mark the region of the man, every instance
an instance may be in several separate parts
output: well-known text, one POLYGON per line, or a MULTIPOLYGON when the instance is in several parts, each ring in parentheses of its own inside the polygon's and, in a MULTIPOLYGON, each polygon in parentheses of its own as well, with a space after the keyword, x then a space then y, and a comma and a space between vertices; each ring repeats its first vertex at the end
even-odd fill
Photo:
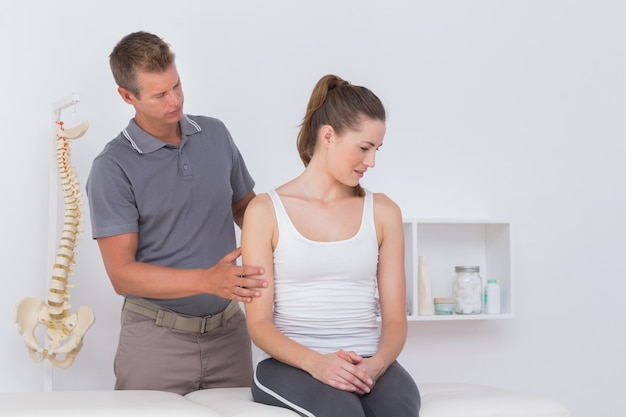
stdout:
POLYGON ((198 389, 229 386, 249 386, 252 373, 251 343, 245 326, 245 317, 237 302, 249 302, 260 296, 265 281, 247 277, 262 274, 261 268, 234 264, 241 253, 236 246, 234 223, 241 226, 245 208, 254 196, 254 182, 233 140, 224 124, 215 118, 183 114, 184 96, 173 53, 165 42, 156 35, 137 31, 122 38, 109 56, 111 69, 122 99, 134 107, 135 116, 116 138, 109 142, 94 161, 86 184, 92 227, 92 237, 97 240, 106 271, 116 292, 125 297, 121 321, 121 330, 114 366, 117 389, 146 389, 171 391, 182 395, 198 389))

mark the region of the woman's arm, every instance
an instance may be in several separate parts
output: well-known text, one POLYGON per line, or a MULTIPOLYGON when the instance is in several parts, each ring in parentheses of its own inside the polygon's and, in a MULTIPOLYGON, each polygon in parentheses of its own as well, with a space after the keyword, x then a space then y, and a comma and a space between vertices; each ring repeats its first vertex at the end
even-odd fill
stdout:
POLYGON ((374 201, 375 220, 379 244, 378 287, 379 291, 381 310, 381 334, 377 353, 371 358, 364 360, 364 365, 374 380, 378 379, 397 358, 403 349, 406 340, 407 332, 406 303, 406 281, 404 265, 404 235, 401 210, 393 201, 383 194, 374 194, 374 201))
POLYGON ((277 228, 272 201, 268 194, 260 194, 250 202, 245 213, 241 236, 242 260, 244 265, 253 264, 262 267, 265 273, 258 277, 267 280, 268 286, 262 295, 253 303, 249 303, 245 306, 248 331, 254 344, 273 357, 294 367, 303 368, 302 362, 307 360, 311 354, 309 350, 287 338, 274 326, 273 319, 274 284, 273 253, 277 240, 277 228))

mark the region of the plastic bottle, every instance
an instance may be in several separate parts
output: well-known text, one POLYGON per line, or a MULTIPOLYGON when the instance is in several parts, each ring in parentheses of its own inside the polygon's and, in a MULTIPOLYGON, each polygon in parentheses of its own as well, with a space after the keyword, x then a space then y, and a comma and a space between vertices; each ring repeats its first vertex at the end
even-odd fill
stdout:
POLYGON ((486 314, 500 314, 501 311, 500 288, 495 279, 490 279, 487 283, 485 290, 485 301, 484 299, 485 306, 485 310, 486 314))

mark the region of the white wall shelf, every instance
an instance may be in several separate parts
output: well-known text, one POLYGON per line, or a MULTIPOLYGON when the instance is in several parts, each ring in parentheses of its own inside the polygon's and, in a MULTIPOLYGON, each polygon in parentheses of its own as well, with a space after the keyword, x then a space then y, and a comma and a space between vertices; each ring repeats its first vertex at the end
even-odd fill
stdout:
POLYGON ((407 218, 403 220, 405 239, 405 266, 407 286, 407 302, 411 310, 407 320, 412 321, 488 320, 510 318, 514 315, 513 285, 511 239, 511 226, 509 222, 469 220, 416 219, 407 218), (489 279, 496 279, 501 289, 501 314, 484 314, 418 315, 418 286, 417 282, 418 256, 429 256, 432 297, 451 297, 455 273, 454 267, 458 265, 478 265, 484 284, 489 279))

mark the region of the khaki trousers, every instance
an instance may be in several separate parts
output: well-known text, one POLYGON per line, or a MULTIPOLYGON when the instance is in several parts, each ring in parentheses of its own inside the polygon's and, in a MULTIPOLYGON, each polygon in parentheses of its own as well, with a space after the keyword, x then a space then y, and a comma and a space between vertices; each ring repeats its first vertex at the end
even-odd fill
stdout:
POLYGON ((154 319, 124 308, 122 312, 119 341, 114 363, 114 370, 116 378, 115 390, 158 390, 174 392, 183 395, 196 390, 219 387, 241 387, 250 386, 252 375, 252 362, 251 343, 246 326, 244 313, 240 310, 217 327, 205 333, 180 330, 157 326, 154 319))

